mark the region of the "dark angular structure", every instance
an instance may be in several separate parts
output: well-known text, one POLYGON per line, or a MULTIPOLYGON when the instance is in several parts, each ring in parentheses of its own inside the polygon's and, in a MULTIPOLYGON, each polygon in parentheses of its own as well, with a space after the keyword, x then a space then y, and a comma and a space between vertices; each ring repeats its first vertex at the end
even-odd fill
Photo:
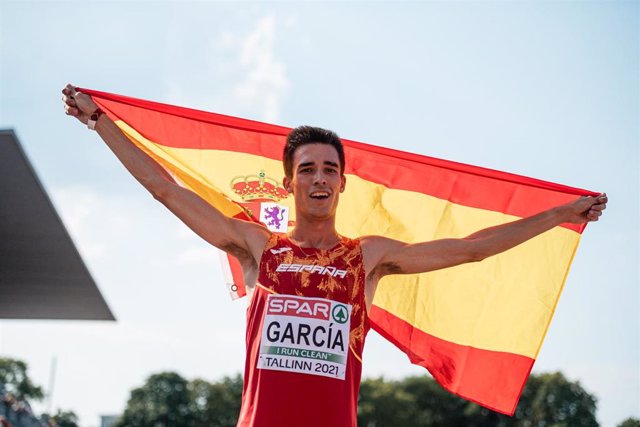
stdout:
POLYGON ((116 320, 112 314, 30 164, 13 130, 0 130, 0 319, 65 319, 88 320, 116 320))

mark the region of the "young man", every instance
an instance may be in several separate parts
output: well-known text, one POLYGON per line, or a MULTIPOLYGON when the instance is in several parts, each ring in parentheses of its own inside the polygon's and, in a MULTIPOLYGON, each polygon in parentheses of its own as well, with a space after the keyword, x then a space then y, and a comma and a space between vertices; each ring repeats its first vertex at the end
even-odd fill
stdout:
POLYGON ((177 185, 161 167, 131 143, 113 122, 99 110, 89 96, 69 85, 62 90, 66 113, 95 129, 123 164, 140 183, 193 230, 211 244, 233 255, 240 261, 250 300, 247 323, 247 350, 244 393, 239 426, 355 426, 363 344, 369 327, 367 315, 379 281, 384 275, 421 273, 481 260, 509 249, 564 222, 581 223, 598 220, 606 206, 607 196, 586 197, 521 220, 483 230, 462 239, 445 239, 414 244, 409 244, 379 236, 365 236, 352 240, 338 235, 335 228, 335 216, 340 194, 345 189, 344 154, 340 139, 331 131, 304 126, 293 130, 288 136, 284 154, 284 188, 295 197, 296 225, 288 235, 273 234, 261 225, 227 217, 192 192, 177 185), (291 355, 287 362, 273 355, 291 355))

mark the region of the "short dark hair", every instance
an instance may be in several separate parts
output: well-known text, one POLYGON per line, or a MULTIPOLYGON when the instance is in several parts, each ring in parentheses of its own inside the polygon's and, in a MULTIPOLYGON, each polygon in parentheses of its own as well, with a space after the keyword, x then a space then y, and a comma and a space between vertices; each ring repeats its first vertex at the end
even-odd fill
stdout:
POLYGON ((284 149, 283 160, 285 175, 290 178, 293 176, 293 159, 295 151, 298 147, 307 144, 327 144, 333 146, 336 150, 338 154, 340 165, 340 174, 344 176, 345 162, 344 150, 342 142, 336 133, 330 130, 317 127, 309 126, 304 125, 297 127, 290 132, 287 137, 286 144, 284 149))

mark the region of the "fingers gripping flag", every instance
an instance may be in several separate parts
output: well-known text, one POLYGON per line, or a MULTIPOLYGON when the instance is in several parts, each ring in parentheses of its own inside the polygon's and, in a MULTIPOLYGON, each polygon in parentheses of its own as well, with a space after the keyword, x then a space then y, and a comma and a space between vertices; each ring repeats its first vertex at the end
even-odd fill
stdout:
MULTIPOLYGON (((373 328, 407 354, 412 363, 424 366, 446 390, 494 410, 513 415, 520 394, 540 349, 585 225, 563 224, 511 250, 483 261, 425 274, 386 277, 380 283, 369 315, 373 328)), ((336 224, 339 233, 350 237, 377 234, 411 243, 449 237, 464 237, 481 229, 525 217, 585 195, 596 193, 497 171, 344 140, 348 186, 338 208, 336 224)), ((283 172, 281 159, 288 128, 90 90, 84 89, 131 140, 170 173, 182 185, 190 189, 228 216, 262 222, 272 231, 285 232, 295 224, 294 201, 280 185, 283 172)), ((229 257, 228 280, 232 293, 239 297, 245 294, 237 260, 229 257)))

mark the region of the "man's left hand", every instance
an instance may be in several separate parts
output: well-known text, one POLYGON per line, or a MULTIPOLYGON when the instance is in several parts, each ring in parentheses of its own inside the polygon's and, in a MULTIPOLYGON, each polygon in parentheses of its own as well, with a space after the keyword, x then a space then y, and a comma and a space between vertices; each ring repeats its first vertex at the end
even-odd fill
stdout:
POLYGON ((579 224, 598 221, 604 210, 608 201, 607 193, 603 193, 595 197, 591 196, 584 196, 573 202, 566 204, 568 216, 567 222, 579 224))

